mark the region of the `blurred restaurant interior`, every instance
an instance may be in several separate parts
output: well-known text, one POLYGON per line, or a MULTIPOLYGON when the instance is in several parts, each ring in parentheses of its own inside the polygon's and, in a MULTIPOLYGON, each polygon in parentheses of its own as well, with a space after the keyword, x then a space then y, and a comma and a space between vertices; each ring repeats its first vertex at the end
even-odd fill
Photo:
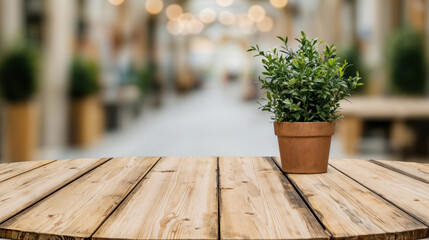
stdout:
MULTIPOLYGON (((341 105, 345 118, 338 121, 331 149, 331 157, 429 161, 429 84, 427 71, 429 51, 429 1, 424 0, 119 0, 0 0, 0 83, 1 101, 0 162, 91 157, 122 156, 278 156, 277 141, 269 114, 259 110, 258 100, 262 97, 258 77, 263 68, 259 60, 245 50, 256 43, 264 50, 281 44, 275 36, 298 37, 302 30, 309 36, 337 46, 338 55, 353 65, 347 70, 350 75, 359 71, 366 85, 341 105), (22 81, 5 80, 13 78, 27 79, 22 81)), ((290 40, 291 47, 297 47, 297 42, 290 40)))

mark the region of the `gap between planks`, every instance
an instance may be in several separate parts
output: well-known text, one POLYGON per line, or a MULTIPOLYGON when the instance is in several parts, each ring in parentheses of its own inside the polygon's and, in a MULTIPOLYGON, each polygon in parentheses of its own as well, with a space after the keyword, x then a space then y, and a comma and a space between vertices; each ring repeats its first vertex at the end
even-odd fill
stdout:
POLYGON ((274 157, 266 157, 267 160, 271 160, 276 165, 280 172, 284 175, 287 180, 293 187, 307 207, 312 214, 325 231, 326 231, 330 238, 332 238, 333 234, 329 231, 318 216, 315 212, 311 205, 303 195, 303 194, 299 188, 296 185, 289 177, 281 168, 281 167, 274 157))
MULTIPOLYGON (((111 157, 109 158, 98 158, 102 162, 96 165, 95 166, 84 171, 79 175, 67 182, 50 193, 42 197, 33 203, 32 202, 29 206, 25 207, 2 221, 0 221, 0 225, 1 225, 30 208, 34 206, 40 202, 54 194, 60 190, 66 187, 70 184, 72 183, 91 172, 97 168, 108 162, 114 158, 111 157)), ((67 161, 65 160, 54 160, 50 162, 39 167, 32 169, 37 169, 43 167, 56 161, 67 161)), ((26 173, 30 172, 31 171, 27 171, 26 173)))
MULTIPOLYGON (((383 167, 388 169, 415 179, 423 182, 429 184, 429 179, 426 179, 422 177, 418 176, 414 174, 401 169, 399 167, 385 163, 385 161, 376 160, 370 159, 371 160, 367 160, 372 163, 383 167)), ((403 166, 403 167, 408 168, 413 168, 408 166, 403 166)), ((414 163, 415 162, 410 162, 411 164, 415 164, 414 163)), ((416 164, 418 164, 419 163, 415 163, 416 164)))
MULTIPOLYGON (((424 221, 415 215, 406 210, 393 202, 386 197, 363 184, 356 179, 352 177, 338 168, 331 164, 329 164, 330 166, 349 178, 362 186, 375 194, 386 201, 402 211, 408 215, 424 225, 429 227, 429 224, 424 221)), ((363 161, 367 161, 369 160, 365 160, 363 161)), ((379 165, 382 167, 385 167, 383 166, 379 165)), ((404 175, 408 177, 410 176, 404 175)))
POLYGON ((220 176, 219 160, 220 156, 216 157, 217 164, 216 167, 217 168, 216 171, 217 191, 218 215, 218 239, 221 239, 221 190, 220 185, 221 187, 220 176))
POLYGON ((99 225, 91 235, 88 239, 92 239, 94 235, 101 227, 112 215, 123 203, 131 194, 143 181, 146 177, 151 171, 159 162, 163 157, 159 157, 153 165, 148 169, 146 173, 137 183, 127 194, 119 203, 105 218, 99 225))
MULTIPOLYGON (((96 177, 101 178, 107 177, 107 181, 108 180, 114 181, 125 180, 120 177, 116 177, 116 174, 125 173, 130 172, 133 166, 138 166, 139 171, 144 171, 147 173, 147 169, 145 170, 145 165, 152 167, 161 157, 155 157, 157 158, 152 158, 151 163, 147 164, 143 162, 139 163, 136 160, 130 160, 136 158, 117 158, 117 161, 120 161, 122 168, 119 172, 112 172, 112 165, 116 165, 114 161, 109 161, 105 160, 103 164, 99 164, 98 167, 94 167, 91 171, 94 171, 94 174, 88 174, 90 171, 88 171, 79 178, 72 182, 64 186, 64 187, 57 191, 55 195, 48 199, 44 198, 45 202, 39 201, 39 204, 32 207, 32 209, 27 209, 34 212, 29 215, 35 214, 36 219, 38 217, 43 219, 43 215, 47 215, 47 213, 43 213, 43 211, 50 211, 53 213, 52 218, 57 214, 55 207, 51 208, 52 204, 46 205, 46 201, 50 201, 50 202, 61 199, 61 195, 73 198, 73 190, 77 190, 72 188, 71 190, 64 192, 65 186, 69 186, 68 189, 75 185, 76 181, 91 181, 91 184, 97 184, 98 181, 96 177), (109 173, 110 175, 102 175, 98 174, 101 171, 103 173, 109 173), (94 175, 96 171, 99 176, 94 175), (41 207, 44 203, 46 206, 41 207), (51 199, 55 197, 55 200, 51 199), (104 164, 109 162, 109 164, 104 164)), ((17 215, 1 225, 5 228, 1 228, 0 232, 2 232, 2 236, 14 236, 18 238, 25 238, 23 239, 31 238, 48 239, 60 237, 70 239, 90 239, 91 234, 87 234, 87 235, 79 233, 76 235, 67 235, 66 229, 62 229, 66 232, 62 232, 62 234, 57 234, 54 232, 49 232, 49 227, 43 230, 40 226, 44 226, 39 224, 39 227, 31 227, 31 225, 28 227, 24 227, 26 219, 29 219, 24 215, 28 212, 25 211, 17 215), (24 226, 22 223, 24 220, 24 226), (7 224, 4 226, 2 225, 7 224)), ((136 179, 142 179, 146 174, 139 175, 137 172, 133 172, 136 179)), ((127 193, 132 192, 132 187, 123 191, 123 196, 127 197, 127 193)), ((123 185, 135 185, 138 183, 132 183, 127 181, 123 185)), ((106 212, 105 216, 109 216, 109 213, 115 208, 111 208, 106 212)), ((78 230, 84 232, 86 231, 86 227, 82 228, 78 230)), ((71 200, 66 200, 64 201, 60 201, 59 204, 66 202, 71 200)), ((116 201, 120 202, 124 198, 120 198, 116 201)), ((102 215, 101 221, 106 218, 102 215)), ((112 199, 118 196, 112 195, 112 199)), ((77 189, 78 193, 80 191, 78 187, 77 189)), ((69 227, 66 224, 65 227, 69 227)), ((110 158, 111 160, 115 158, 110 158)), ((62 216, 64 214, 59 214, 62 216)), ((98 225, 93 226, 97 227, 98 225)), ((61 207, 59 210, 61 211, 61 207)), ((115 188, 114 186, 111 187, 115 188)))
MULTIPOLYGON (((29 172, 34 170, 52 163, 57 160, 47 160, 43 161, 39 161, 42 162, 46 162, 39 165, 34 166, 22 171, 15 174, 13 174, 3 179, 2 180, 0 176, 0 182, 3 182, 13 178, 29 172)), ((16 162, 18 163, 8 163, 11 164, 25 164, 29 162, 24 162, 20 163, 16 162)), ((30 161, 33 162, 40 162, 38 161, 30 161)), ((4 173, 2 174, 8 174, 6 173, 8 172, 4 173)))

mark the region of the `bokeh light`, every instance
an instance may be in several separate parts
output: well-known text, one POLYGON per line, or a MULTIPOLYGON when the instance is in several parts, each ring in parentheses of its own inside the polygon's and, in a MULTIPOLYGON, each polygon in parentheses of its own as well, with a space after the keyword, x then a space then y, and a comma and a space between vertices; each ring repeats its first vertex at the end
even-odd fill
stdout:
POLYGON ((254 22, 259 22, 263 20, 265 16, 266 13, 264 8, 262 6, 258 5, 254 5, 249 8, 248 13, 250 20, 252 20, 254 22))
POLYGON ((176 20, 169 20, 167 23, 167 30, 170 34, 175 35, 179 35, 181 33, 181 29, 180 22, 176 20))
POLYGON ((146 10, 151 14, 157 14, 161 12, 163 8, 163 1, 161 0, 147 0, 145 6, 146 10))
POLYGON ((227 7, 231 5, 232 5, 233 1, 234 0, 216 0, 217 4, 222 7, 227 7))
POLYGON ((113 5, 117 6, 121 5, 124 1, 125 0, 109 0, 109 4, 110 3, 113 5))
POLYGON ((202 10, 199 15, 200 18, 203 23, 208 24, 214 22, 216 19, 216 13, 213 9, 207 8, 206 8, 202 10))
POLYGON ((219 21, 224 25, 229 26, 234 24, 235 20, 235 15, 228 11, 222 11, 219 16, 219 21))
POLYGON ((248 34, 253 32, 251 31, 254 30, 253 26, 253 22, 249 19, 248 14, 240 14, 238 17, 237 22, 237 26, 244 32, 248 34))
POLYGON ((271 5, 277 8, 283 8, 287 5, 288 1, 289 0, 270 0, 271 5))
POLYGON ((274 23, 273 19, 271 17, 267 16, 265 16, 263 20, 257 23, 257 28, 262 32, 268 32, 272 30, 274 23))
POLYGON ((168 19, 172 20, 176 20, 181 16, 183 12, 182 7, 177 4, 171 4, 173 5, 169 5, 166 10, 166 14, 168 18, 168 19))
POLYGON ((203 22, 196 18, 193 18, 192 22, 190 23, 192 24, 191 29, 191 33, 195 35, 196 34, 198 34, 202 32, 204 28, 204 26, 203 22))

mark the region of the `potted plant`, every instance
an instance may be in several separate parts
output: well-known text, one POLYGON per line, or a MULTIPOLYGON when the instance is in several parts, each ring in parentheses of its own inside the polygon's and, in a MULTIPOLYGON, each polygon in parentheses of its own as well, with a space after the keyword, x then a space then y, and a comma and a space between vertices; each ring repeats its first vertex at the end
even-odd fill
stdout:
POLYGON ((71 107, 70 111, 71 121, 71 129, 70 127, 71 140, 73 144, 83 147, 88 146, 95 142, 100 136, 104 128, 104 124, 102 108, 98 94, 100 88, 98 67, 95 63, 80 56, 76 56, 72 63, 70 71, 70 87, 71 107))
POLYGON ((0 91, 5 104, 4 111, 3 131, 4 143, 3 149, 5 154, 4 158, 10 161, 25 161, 34 160, 36 155, 39 136, 38 131, 39 130, 38 111, 37 103, 34 100, 35 93, 37 92, 37 76, 36 55, 29 47, 20 46, 8 52, 2 60, 0 66, 0 91))
POLYGON ((280 49, 274 48, 270 51, 261 51, 258 45, 252 47, 247 51, 256 52, 256 56, 260 56, 265 70, 259 78, 266 95, 266 102, 261 105, 261 110, 273 113, 274 127, 278 140, 283 171, 291 173, 322 173, 327 171, 327 167, 330 149, 331 137, 334 133, 334 121, 342 116, 337 110, 340 106, 339 101, 350 95, 350 92, 362 84, 358 72, 354 77, 344 78, 344 71, 347 66, 347 62, 340 63, 334 45, 326 46, 322 52, 318 50, 321 43, 316 39, 308 39, 303 31, 302 37, 296 40, 300 43, 299 48, 295 51, 288 46, 288 38, 277 37, 285 44, 280 49))

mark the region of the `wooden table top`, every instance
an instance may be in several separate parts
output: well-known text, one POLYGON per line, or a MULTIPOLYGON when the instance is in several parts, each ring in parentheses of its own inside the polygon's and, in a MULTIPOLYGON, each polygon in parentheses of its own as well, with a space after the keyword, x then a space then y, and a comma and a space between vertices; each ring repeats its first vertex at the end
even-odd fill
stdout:
POLYGON ((418 239, 429 236, 429 164, 401 162, 331 159, 328 172, 324 174, 285 174, 278 169, 277 158, 258 157, 128 157, 124 158, 76 159, 53 161, 38 161, 0 165, 0 237, 15 239, 197 239, 237 238, 258 239, 418 239))

